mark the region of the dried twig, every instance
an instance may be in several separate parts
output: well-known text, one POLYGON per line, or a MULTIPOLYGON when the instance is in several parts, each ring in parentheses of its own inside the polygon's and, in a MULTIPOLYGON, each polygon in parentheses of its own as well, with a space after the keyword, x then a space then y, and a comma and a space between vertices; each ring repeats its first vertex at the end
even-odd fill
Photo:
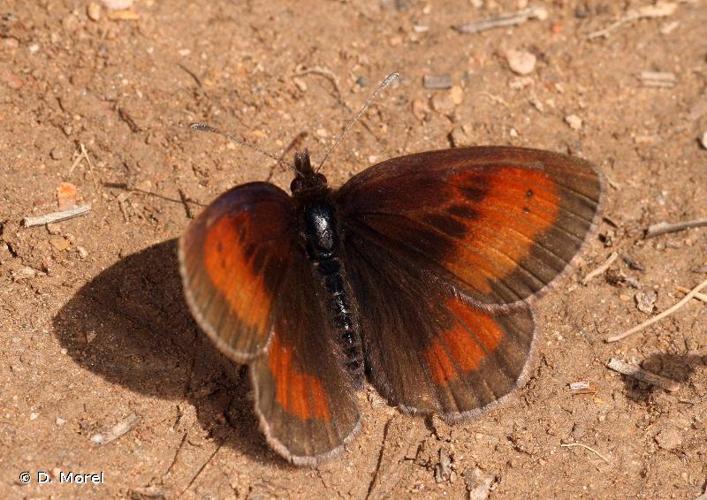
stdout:
MULTIPOLYGON (((699 293, 694 293, 693 297, 706 303, 707 303, 707 294, 699 293)), ((689 293, 690 289, 680 286, 676 286, 676 289, 681 292, 685 293, 689 293)))
POLYGON ((131 430, 139 422, 140 418, 137 414, 132 413, 125 419, 118 423, 106 432, 102 434, 96 434, 91 437, 92 442, 98 445, 105 445, 119 438, 131 430))
POLYGON ((670 223, 662 222, 649 226, 644 237, 647 239, 663 234, 681 231, 686 229, 707 226, 707 218, 703 219, 699 219, 676 223, 670 223))
POLYGON ((602 37, 608 37, 609 34, 625 24, 641 19, 667 17, 673 14, 677 8, 677 3, 671 2, 663 2, 659 1, 656 5, 646 5, 636 9, 632 9, 627 11, 625 16, 603 29, 590 33, 586 38, 591 39, 602 37))
POLYGON ((608 257, 606 261, 598 267, 589 273, 583 278, 582 283, 585 285, 594 278, 599 275, 605 272, 618 257, 618 252, 612 252, 612 254, 608 257))
POLYGON ((689 302, 702 289, 707 286, 707 279, 694 288, 678 302, 674 305, 661 313, 638 325, 618 335, 607 338, 605 342, 615 342, 631 335, 670 315, 672 314, 689 302))
POLYGON ((597 455, 599 457, 608 464, 609 463, 610 463, 609 459, 590 446, 580 443, 563 443, 559 445, 562 447, 581 447, 590 451, 597 455))
POLYGON ((190 206, 189 203, 191 201, 185 194, 181 188, 179 188, 178 191, 183 207, 184 207, 187 218, 192 219, 194 218, 194 216, 190 206))
POLYGON ((546 8, 539 6, 533 6, 513 13, 503 14, 497 17, 488 18, 459 25, 453 27, 457 32, 467 34, 476 33, 496 28, 512 26, 522 24, 532 19, 545 20, 549 16, 546 8))
POLYGON ((85 214, 91 210, 91 206, 87 204, 87 205, 76 206, 66 210, 51 213, 40 216, 28 217, 23 218, 22 223, 24 227, 30 227, 44 225, 50 223, 60 222, 66 220, 80 216, 85 214))
POLYGON ((676 391, 681 387, 678 383, 670 379, 666 378, 645 370, 639 366, 622 361, 616 358, 611 358, 607 365, 608 368, 622 374, 664 389, 670 392, 676 391))
POLYGON ((644 86, 649 87, 671 88, 675 86, 677 82, 675 74, 670 72, 642 71, 640 75, 641 82, 644 86))

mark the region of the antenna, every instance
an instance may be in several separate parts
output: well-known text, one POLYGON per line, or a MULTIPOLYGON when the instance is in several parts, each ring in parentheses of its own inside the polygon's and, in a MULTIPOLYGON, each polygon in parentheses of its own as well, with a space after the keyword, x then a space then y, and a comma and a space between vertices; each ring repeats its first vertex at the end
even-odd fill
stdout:
POLYGON ((360 118, 382 91, 392 84, 395 81, 399 81, 400 77, 398 72, 393 72, 384 79, 368 97, 358 112, 351 118, 342 131, 336 138, 333 144, 329 147, 315 172, 319 172, 322 167, 332 152, 340 143, 353 125, 358 122, 360 118))
POLYGON ((287 168, 292 168, 292 166, 284 162, 282 158, 278 158, 277 156, 262 149, 257 146, 226 132, 211 126, 205 123, 198 122, 188 125, 191 129, 196 131, 213 133, 224 137, 235 143, 249 148, 257 152, 274 160, 279 164, 284 166, 287 168))

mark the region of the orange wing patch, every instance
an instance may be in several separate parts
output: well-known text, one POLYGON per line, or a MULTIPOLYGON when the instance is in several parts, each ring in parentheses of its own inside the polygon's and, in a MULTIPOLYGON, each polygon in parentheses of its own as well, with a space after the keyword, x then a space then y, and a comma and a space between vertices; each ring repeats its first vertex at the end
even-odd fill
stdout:
POLYGON ((484 358, 496 349, 503 336, 503 331, 491 316, 476 309, 462 302, 456 298, 450 298, 446 303, 455 321, 450 328, 440 333, 438 337, 430 343, 424 354, 431 375, 434 382, 440 385, 445 385, 449 382, 455 380, 465 372, 478 370, 484 358))
MULTIPOLYGON (((463 207, 468 203, 474 212, 474 217, 458 219, 466 226, 467 232, 451 257, 446 260, 446 268, 483 293, 492 293, 491 283, 507 276, 517 269, 519 263, 528 256, 539 235, 551 228, 557 219, 560 209, 560 200, 556 185, 543 170, 531 170, 526 168, 504 167, 490 175, 465 172, 456 175, 452 182, 458 189, 452 206, 463 207)), ((454 208, 449 211, 454 215, 454 208)))
POLYGON ((272 303, 272 298, 266 287, 263 275, 255 269, 255 250, 244 247, 245 242, 256 240, 252 237, 250 219, 246 214, 240 214, 234 217, 222 217, 207 230, 203 247, 204 264, 209 277, 214 285, 225 298, 230 306, 232 312, 246 325, 252 328, 262 336, 267 336, 268 319, 272 303))
POLYGON ((275 383, 276 389, 275 400, 288 413, 302 420, 314 419, 327 421, 331 421, 331 413, 327 396, 319 378, 301 371, 298 367, 293 364, 293 353, 291 349, 281 342, 275 331, 269 350, 269 367, 275 383))

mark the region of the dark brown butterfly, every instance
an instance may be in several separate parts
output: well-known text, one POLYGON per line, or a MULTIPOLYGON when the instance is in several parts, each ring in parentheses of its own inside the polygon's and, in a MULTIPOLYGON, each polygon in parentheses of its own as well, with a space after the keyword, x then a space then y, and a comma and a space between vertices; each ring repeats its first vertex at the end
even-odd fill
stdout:
POLYGON ((338 190, 329 189, 324 176, 312 170, 307 152, 296 154, 292 196, 270 183, 256 182, 235 187, 218 197, 194 220, 180 241, 179 257, 188 305, 201 327, 230 360, 249 364, 255 396, 255 409, 269 444, 294 464, 312 465, 339 452, 359 429, 360 419, 354 393, 367 379, 388 402, 411 414, 438 414, 450 422, 473 416, 497 404, 527 379, 536 328, 529 302, 566 270, 596 223, 602 189, 601 177, 588 161, 540 150, 510 147, 473 147, 420 153, 384 161, 353 177, 338 190))

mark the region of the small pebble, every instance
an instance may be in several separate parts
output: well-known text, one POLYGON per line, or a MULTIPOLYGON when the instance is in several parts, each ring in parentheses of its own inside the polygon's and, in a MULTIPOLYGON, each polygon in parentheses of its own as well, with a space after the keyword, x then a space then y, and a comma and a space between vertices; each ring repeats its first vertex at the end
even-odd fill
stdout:
POLYGON ((579 130, 583 127, 583 122, 581 118, 576 115, 572 114, 571 115, 567 115, 564 119, 571 129, 575 130, 579 130))
POLYGON ((653 290, 649 290, 645 291, 640 291, 635 294, 634 299, 635 299, 637 308, 642 312, 649 314, 653 312, 657 298, 657 293, 653 290))
POLYGON ((466 126, 456 127, 449 133, 449 138, 451 142, 454 147, 458 147, 467 146, 471 144, 471 138, 469 132, 469 127, 465 125, 466 126))
POLYGON ((459 86, 452 86, 452 87, 449 92, 450 98, 455 105, 458 105, 462 103, 464 98, 464 93, 463 89, 459 86))
POLYGON ((133 0, 102 0, 103 5, 110 10, 119 10, 128 9, 132 7, 134 2, 133 0))
POLYGON ((101 9, 100 5, 94 2, 91 2, 87 7, 87 16, 93 21, 99 21, 100 19, 101 13, 101 9))
POLYGON ((50 151, 50 157, 55 160, 62 160, 64 157, 64 153, 62 149, 63 148, 55 147, 50 151))
POLYGON ((66 420, 60 417, 57 417, 55 421, 56 425, 59 426, 63 426, 66 422, 66 420))
POLYGON ((659 447, 663 449, 670 450, 674 450, 680 447, 682 443, 682 438, 680 434, 677 429, 671 427, 662 430, 655 436, 655 440, 659 447))
POLYGON ((79 258, 84 259, 88 256, 88 252, 85 248, 81 246, 77 246, 76 249, 79 256, 79 258))
POLYGON ((37 419, 39 415, 38 413, 32 412, 30 415, 30 420, 32 421, 37 419))
POLYGON ((369 82, 367 77, 363 76, 359 76, 356 80, 355 82, 358 86, 362 87, 366 87, 367 86, 369 82))
POLYGON ((535 55, 526 51, 508 50, 506 53, 506 58, 510 68, 515 73, 521 75, 527 75, 533 72, 536 65, 537 59, 535 55))
POLYGON ((66 251, 70 246, 70 242, 65 238, 61 236, 57 236, 59 237, 54 237, 50 238, 50 242, 53 247, 58 251, 66 251))
POLYGON ((428 115, 430 111, 430 107, 426 101, 421 99, 414 99, 411 104, 412 110, 413 115, 420 121, 425 120, 428 115))
POLYGON ((306 83, 303 79, 298 77, 294 77, 292 80, 296 87, 302 92, 306 92, 308 88, 307 84, 306 83))
POLYGON ((702 135, 700 139, 700 143, 703 148, 706 149, 707 149, 707 131, 705 131, 702 135))
POLYGON ((447 74, 441 75, 425 75, 423 78, 423 86, 428 89, 440 90, 449 89, 452 87, 452 79, 451 75, 447 74))

